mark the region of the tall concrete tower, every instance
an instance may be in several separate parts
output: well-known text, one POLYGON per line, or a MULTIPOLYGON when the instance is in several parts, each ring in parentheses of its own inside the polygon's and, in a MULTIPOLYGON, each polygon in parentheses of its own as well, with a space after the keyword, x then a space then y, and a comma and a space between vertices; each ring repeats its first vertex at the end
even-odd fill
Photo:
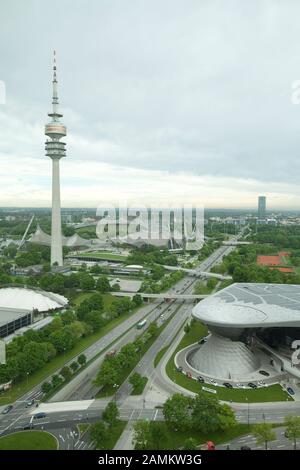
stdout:
POLYGON ((66 144, 59 140, 67 135, 66 127, 59 120, 64 116, 58 112, 59 101, 58 103, 57 79, 55 50, 54 52, 53 77, 53 87, 52 112, 47 115, 52 119, 45 127, 45 135, 49 137, 45 143, 46 155, 52 159, 52 214, 51 237, 51 265, 63 266, 62 242, 61 221, 60 192, 60 179, 59 162, 61 158, 66 156, 66 144))

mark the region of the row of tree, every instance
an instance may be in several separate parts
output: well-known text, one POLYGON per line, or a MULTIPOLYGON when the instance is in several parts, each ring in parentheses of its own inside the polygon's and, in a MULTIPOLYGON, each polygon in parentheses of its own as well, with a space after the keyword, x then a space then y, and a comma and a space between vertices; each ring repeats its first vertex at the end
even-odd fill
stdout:
POLYGON ((158 293, 163 292, 167 290, 175 284, 181 279, 182 279, 184 275, 182 271, 176 271, 169 274, 164 275, 159 281, 157 281, 150 277, 145 279, 142 283, 141 288, 140 286, 140 291, 146 293, 158 293))
POLYGON ((124 379, 126 374, 128 375, 139 359, 147 342, 152 338, 157 335, 158 328, 156 322, 152 322, 144 333, 136 338, 134 342, 128 343, 122 347, 118 353, 113 356, 107 355, 101 365, 95 380, 95 384, 100 387, 111 386, 115 384, 120 384, 124 379))
POLYGON ((21 336, 15 338, 7 345, 6 350, 7 360, 6 364, 0 366, 0 383, 4 383, 11 380, 15 381, 19 381, 41 368, 59 354, 64 354, 72 349, 79 340, 98 331, 113 319, 121 315, 127 314, 133 309, 137 307, 142 301, 138 295, 131 300, 126 298, 115 299, 108 309, 104 310, 103 298, 101 294, 93 294, 79 305, 77 309, 73 310, 70 309, 59 316, 55 317, 51 323, 39 331, 30 330, 26 332, 21 336))

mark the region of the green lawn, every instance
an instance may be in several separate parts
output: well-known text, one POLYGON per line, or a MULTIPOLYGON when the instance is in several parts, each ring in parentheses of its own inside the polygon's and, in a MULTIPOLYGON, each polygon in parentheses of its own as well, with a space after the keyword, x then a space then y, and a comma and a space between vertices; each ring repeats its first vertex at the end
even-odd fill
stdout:
MULTIPOLYGON (((259 402, 292 401, 292 398, 283 390, 279 384, 271 385, 272 386, 256 389, 249 389, 245 390, 241 389, 228 389, 225 387, 217 387, 209 384, 208 387, 217 390, 216 397, 220 400, 238 402, 247 402, 252 403, 259 402)), ((185 334, 181 341, 167 363, 166 368, 167 374, 172 381, 186 389, 196 393, 200 391, 203 385, 197 382, 196 380, 188 378, 185 374, 178 372, 175 367, 174 360, 176 353, 180 350, 196 342, 203 337, 207 335, 207 327, 199 322, 195 322, 189 333, 185 334)))
POLYGON ((171 344, 168 344, 168 345, 161 349, 157 354, 154 360, 154 367, 158 367, 157 366, 164 355, 169 348, 171 344))
MULTIPOLYGON (((28 377, 28 384, 26 379, 18 383, 10 390, 0 394, 0 406, 14 401, 28 391, 52 374, 58 370, 68 361, 82 352, 117 326, 128 319, 136 310, 129 313, 131 314, 126 314, 114 319, 106 325, 99 331, 89 336, 80 339, 72 350, 69 351, 56 357, 50 362, 46 364, 43 368, 37 371, 28 377)), ((81 295, 91 295, 90 293, 81 295)), ((110 294, 106 294, 105 296, 110 296, 110 294)))
POLYGON ((52 435, 46 432, 40 431, 22 431, 5 436, 0 438, 0 450, 57 450, 57 442, 56 438, 52 435))
MULTIPOLYGON (((97 293, 98 292, 95 291, 91 292, 84 292, 80 293, 74 297, 73 302, 76 308, 80 303, 89 298, 97 293)), ((116 299, 116 297, 115 297, 109 293, 105 293, 107 294, 101 294, 103 299, 104 309, 105 310, 107 310, 116 299)))
POLYGON ((93 258, 101 260, 105 260, 110 261, 108 260, 115 261, 126 261, 127 257, 128 256, 120 254, 107 252, 106 251, 100 252, 101 251, 97 252, 85 252, 75 256, 79 259, 80 258, 84 259, 87 258, 93 258))
POLYGON ((133 388, 131 395, 141 395, 143 392, 146 385, 148 381, 148 378, 146 377, 142 377, 141 384, 137 387, 133 388))
POLYGON ((155 421, 150 424, 153 426, 162 426, 164 431, 165 436, 162 440, 162 445, 160 450, 177 450, 183 447, 186 440, 191 437, 195 439, 198 447, 210 440, 217 444, 227 443, 227 442, 240 436, 245 435, 250 433, 253 425, 248 426, 247 424, 238 424, 232 427, 226 431, 221 431, 210 433, 209 435, 205 434, 200 431, 187 431, 183 432, 174 430, 169 428, 166 423, 162 422, 155 422, 155 421))

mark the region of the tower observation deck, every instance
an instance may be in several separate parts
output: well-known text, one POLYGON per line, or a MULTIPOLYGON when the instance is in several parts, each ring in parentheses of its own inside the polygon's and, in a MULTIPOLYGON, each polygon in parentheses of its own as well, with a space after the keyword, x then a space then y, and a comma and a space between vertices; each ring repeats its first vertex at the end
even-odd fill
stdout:
POLYGON ((54 50, 53 79, 52 83, 53 85, 52 112, 47 115, 51 118, 51 121, 45 125, 45 134, 48 138, 45 143, 46 156, 50 157, 52 160, 52 206, 51 239, 51 265, 63 266, 62 242, 61 223, 60 189, 60 177, 59 162, 61 158, 66 156, 66 143, 59 140, 66 136, 67 132, 66 127, 59 121, 63 116, 58 109, 59 106, 57 84, 57 72, 55 52, 54 50))

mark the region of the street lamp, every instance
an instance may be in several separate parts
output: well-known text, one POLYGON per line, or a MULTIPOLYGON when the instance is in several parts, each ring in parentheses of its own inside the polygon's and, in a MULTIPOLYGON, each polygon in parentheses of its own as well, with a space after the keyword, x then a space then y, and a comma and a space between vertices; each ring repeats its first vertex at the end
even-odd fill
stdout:
POLYGON ((250 425, 250 413, 249 402, 248 397, 246 397, 247 405, 247 418, 248 428, 250 425))
POLYGON ((28 386, 28 381, 29 373, 27 370, 26 374, 27 378, 27 388, 28 386))
POLYGON ((116 404, 117 401, 117 394, 118 384, 114 384, 113 387, 114 388, 116 389, 114 396, 114 400, 116 404))

